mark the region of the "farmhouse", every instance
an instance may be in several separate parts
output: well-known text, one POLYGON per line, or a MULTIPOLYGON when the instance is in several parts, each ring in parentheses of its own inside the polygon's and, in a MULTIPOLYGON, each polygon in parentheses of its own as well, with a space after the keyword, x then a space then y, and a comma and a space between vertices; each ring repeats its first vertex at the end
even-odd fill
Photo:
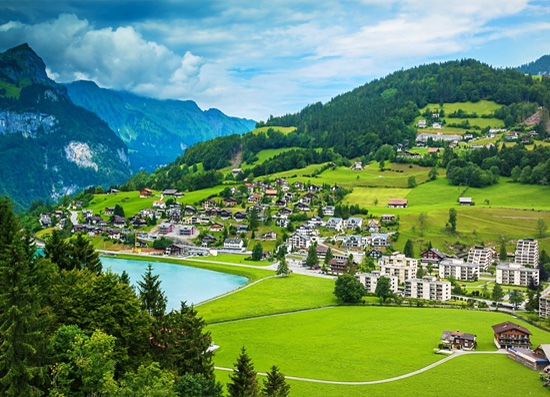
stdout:
POLYGON ((509 321, 492 326, 494 333, 494 342, 497 347, 506 349, 519 347, 528 348, 531 346, 530 335, 533 335, 528 329, 524 327, 509 321))
POLYGON ((153 196, 153 191, 150 189, 146 188, 141 190, 140 191, 140 198, 148 198, 153 196))
POLYGON ((389 199, 388 202, 388 208, 407 208, 408 204, 408 200, 406 199, 389 199))
POLYGON ((550 355, 550 344, 541 344, 533 351, 527 348, 516 347, 508 349, 508 357, 521 364, 533 370, 537 371, 541 371, 545 369, 550 363, 549 359, 550 355))
POLYGON ((361 161, 356 161, 358 162, 355 162, 351 169, 354 170, 363 170, 363 165, 361 161))
POLYGON ((538 266, 539 257, 538 248, 538 240, 530 238, 518 240, 517 242, 514 260, 517 263, 521 265, 528 265, 538 266))
POLYGON ((535 285, 539 284, 539 268, 528 268, 517 263, 503 262, 496 266, 496 283, 501 284, 506 284, 522 286, 528 286, 531 282, 535 285))
POLYGON ((479 273, 480 267, 476 264, 466 263, 460 259, 449 258, 442 260, 439 264, 439 278, 448 278, 452 276, 457 280, 462 281, 477 281, 479 278, 479 273))
POLYGON ((446 281, 442 281, 432 276, 426 276, 421 279, 413 278, 405 280, 405 297, 438 301, 448 301, 451 297, 451 283, 446 281))
POLYGON ((471 197, 459 197, 459 205, 462 206, 472 206, 476 203, 473 202, 471 197))
POLYGON ((384 275, 379 271, 373 271, 370 273, 360 273, 356 275, 358 279, 365 287, 368 293, 375 294, 377 284, 380 277, 387 277, 390 281, 390 288, 393 293, 398 293, 398 287, 399 281, 397 276, 389 275, 384 275))
POLYGON ((445 330, 441 337, 441 344, 445 348, 449 350, 456 350, 454 349, 463 350, 473 350, 476 345, 476 335, 462 332, 458 331, 449 331, 445 330))
POLYGON ((178 192, 177 189, 165 189, 162 194, 163 197, 182 197, 183 195, 183 194, 178 192))

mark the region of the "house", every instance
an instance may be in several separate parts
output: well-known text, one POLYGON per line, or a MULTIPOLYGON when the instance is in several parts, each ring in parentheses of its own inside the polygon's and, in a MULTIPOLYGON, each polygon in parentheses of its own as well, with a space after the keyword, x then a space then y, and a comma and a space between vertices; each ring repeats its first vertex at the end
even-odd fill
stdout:
POLYGON ((234 226, 236 227, 235 228, 237 233, 244 233, 248 232, 248 229, 250 227, 246 224, 238 224, 234 226))
POLYGON ((305 225, 300 225, 297 229, 296 227, 296 232, 301 234, 307 237, 310 237, 314 235, 315 233, 314 227, 307 225, 303 224, 305 225))
POLYGON ((440 148, 428 148, 428 154, 434 153, 437 154, 440 152, 440 148))
POLYGON ((445 330, 441 337, 441 344, 443 348, 450 350, 473 350, 476 346, 476 335, 462 332, 458 331, 449 331, 445 330))
POLYGON ((206 209, 205 214, 207 216, 213 218, 217 217, 219 213, 219 209, 215 207, 208 207, 210 208, 206 209))
MULTIPOLYGON (((93 216, 93 211, 89 209, 83 209, 82 211, 81 209, 82 217, 85 219, 89 218, 93 216)), ((49 217, 49 214, 48 215, 49 217)))
POLYGON ((439 278, 450 278, 451 276, 455 279, 461 281, 476 281, 479 279, 480 267, 478 264, 465 263, 462 259, 447 258, 439 262, 439 278))
POLYGON ((380 247, 389 246, 390 242, 389 235, 385 233, 372 233, 370 241, 370 245, 374 247, 380 247))
POLYGON ((219 232, 223 231, 224 227, 224 225, 220 223, 214 223, 209 227, 209 231, 214 232, 219 232))
POLYGON ((419 128, 426 128, 427 124, 426 125, 426 121, 425 119, 422 119, 418 120, 418 121, 416 125, 419 128))
POLYGON ((126 226, 126 219, 117 215, 114 215, 114 220, 113 224, 116 228, 117 227, 121 228, 126 226))
POLYGON ((193 215, 197 212, 196 211, 194 207, 190 205, 186 205, 184 208, 183 213, 184 211, 184 215, 188 216, 193 215))
POLYGON ((274 198, 278 195, 278 191, 275 189, 266 189, 264 192, 264 196, 270 198, 274 198))
POLYGON ((387 207, 390 208, 407 208, 408 204, 408 200, 406 199, 390 199, 389 198, 387 207))
POLYGON ((164 209, 166 208, 166 203, 164 201, 160 200, 153 201, 153 205, 152 203, 153 208, 157 208, 164 209))
POLYGON ((277 237, 276 232, 272 231, 269 232, 265 233, 263 233, 260 237, 260 239, 263 240, 276 240, 277 237))
POLYGON ((142 227, 147 226, 147 221, 141 218, 136 218, 132 223, 133 226, 136 227, 142 227))
POLYGON ((39 217, 39 223, 44 227, 50 227, 52 223, 50 213, 41 213, 39 217))
POLYGON ((314 216, 307 221, 307 225, 313 227, 311 228, 315 228, 322 227, 324 224, 323 220, 322 218, 318 216, 314 216))
POLYGON ((242 251, 243 249, 243 244, 244 246, 243 240, 242 240, 238 238, 226 238, 224 242, 224 249, 227 250, 238 251, 242 251))
POLYGON ((158 227, 159 233, 162 234, 167 234, 173 232, 174 228, 174 225, 170 223, 161 223, 158 227))
POLYGON ((345 221, 345 228, 347 229, 354 230, 357 228, 362 228, 362 222, 363 222, 362 218, 356 217, 351 217, 345 221))
POLYGON ((533 370, 538 371, 543 371, 549 365, 550 351, 550 344, 540 344, 535 350, 531 350, 527 348, 518 347, 508 348, 508 357, 521 364, 533 370))
POLYGON ((145 188, 141 190, 140 191, 140 198, 148 198, 153 196, 153 191, 151 189, 145 188))
POLYGON ((110 216, 114 214, 114 212, 115 208, 113 207, 106 207, 104 210, 104 215, 106 216, 110 216))
POLYGON ((469 251, 467 259, 467 262, 470 263, 479 265, 482 270, 487 270, 493 261, 493 250, 489 248, 486 248, 482 246, 473 246, 469 251))
POLYGON ((342 244, 345 247, 349 249, 361 249, 363 245, 362 242, 362 237, 359 235, 346 235, 342 244))
POLYGON ((233 217, 233 213, 230 211, 226 210, 223 210, 219 211, 218 215, 222 220, 226 220, 231 218, 233 217))
POLYGON ((435 248, 432 248, 421 253, 421 262, 423 266, 428 266, 426 265, 431 264, 433 265, 438 264, 443 260, 451 257, 450 255, 446 254, 435 248))
POLYGON ((532 284, 536 286, 539 284, 539 268, 529 268, 517 263, 501 262, 496 267, 496 284, 503 284, 523 286, 527 286, 532 284))
POLYGON ((370 219, 367 225, 368 231, 372 233, 374 232, 376 233, 380 232, 380 221, 372 219, 371 221, 370 219))
POLYGON ((354 170, 361 170, 362 172, 363 168, 363 165, 361 161, 356 161, 358 162, 355 162, 351 169, 354 170))
POLYGON ((313 184, 311 184, 308 189, 311 192, 317 192, 322 190, 322 186, 317 185, 313 184))
POLYGON ((310 207, 306 204, 302 203, 297 203, 294 208, 298 210, 299 211, 310 211, 310 207))
POLYGON ((367 257, 373 258, 377 260, 381 258, 383 255, 382 251, 381 251, 377 249, 371 249, 373 250, 369 250, 366 254, 367 257))
POLYGON ((213 200, 209 199, 202 201, 202 207, 205 209, 216 207, 217 207, 217 203, 213 200))
POLYGON ((215 243, 217 240, 218 239, 214 236, 210 234, 207 234, 202 237, 201 241, 203 245, 203 246, 207 246, 212 243, 215 243))
POLYGON ((293 250, 308 249, 310 245, 310 239, 307 237, 299 233, 295 232, 287 241, 287 242, 293 250))
POLYGON ((291 213, 292 215, 292 211, 291 209, 287 207, 282 207, 284 208, 279 209, 277 213, 277 216, 281 218, 287 218, 291 213))
POLYGON ((405 286, 404 293, 405 297, 409 298, 430 300, 437 301, 442 301, 442 302, 450 300, 451 296, 451 283, 447 281, 443 281, 439 280, 435 277, 430 276, 426 276, 421 279, 413 278, 405 280, 405 286))
POLYGON ((278 218, 276 221, 276 226, 279 227, 286 228, 288 226, 289 220, 286 218, 278 218))
POLYGON ((389 275, 385 275, 378 271, 373 271, 370 273, 360 273, 355 276, 359 281, 361 283, 365 286, 367 293, 374 294, 380 277, 387 277, 390 281, 390 290, 394 293, 398 293, 398 284, 399 284, 397 276, 389 275))
POLYGON ((381 217, 381 222, 391 222, 395 221, 396 217, 394 214, 382 214, 381 217))
POLYGON ((97 225, 100 220, 102 220, 102 218, 101 217, 96 215, 97 216, 92 216, 86 219, 88 224, 97 225))
POLYGON ((538 241, 534 239, 529 238, 517 240, 517 242, 514 260, 517 263, 521 265, 525 265, 529 264, 537 268, 539 260, 539 256, 538 241))
POLYGON ((232 197, 228 197, 223 200, 223 205, 228 207, 232 207, 236 205, 237 204, 237 200, 236 199, 232 197))
POLYGON ((329 268, 330 266, 330 273, 335 274, 342 274, 345 272, 347 263, 347 259, 337 258, 332 258, 328 263, 329 268))
POLYGON ((253 185, 249 183, 245 183, 244 186, 246 187, 249 194, 253 193, 254 189, 254 186, 253 185))
POLYGON ((439 122, 435 122, 432 124, 432 128, 436 129, 440 129, 442 128, 442 124, 439 122))
POLYGON ((179 235, 182 236, 192 236, 196 234, 197 232, 197 228, 193 225, 184 225, 180 227, 179 231, 179 235))
POLYGON ((459 197, 459 205, 462 206, 472 206, 476 204, 473 202, 471 197, 459 197))
POLYGON ((530 336, 532 334, 528 329, 524 327, 509 321, 492 326, 494 333, 494 342, 497 347, 502 349, 515 348, 519 347, 524 348, 529 348, 531 345, 530 336))
POLYGON ((233 216, 233 217, 236 221, 241 222, 247 218, 247 216, 246 212, 242 211, 237 211, 233 216))
POLYGON ((336 217, 333 217, 329 218, 326 224, 326 229, 329 230, 342 231, 343 227, 343 222, 342 218, 336 217))
POLYGON ((283 207, 286 206, 286 202, 283 198, 282 200, 277 200, 275 203, 275 205, 279 207, 283 207))
POLYGON ((162 196, 165 197, 176 197, 178 195, 178 191, 175 189, 166 189, 162 192, 162 196))
POLYGON ((326 206, 322 208, 323 214, 325 216, 334 216, 335 207, 333 206, 326 206))
POLYGON ((179 256, 183 255, 187 247, 183 245, 179 244, 172 244, 168 246, 167 246, 165 250, 165 254, 168 255, 172 255, 179 256))
POLYGON ((232 174, 234 177, 243 172, 244 171, 240 168, 235 168, 233 169, 232 170, 232 174))
POLYGON ((257 203, 261 200, 261 196, 255 193, 248 197, 248 203, 257 203))

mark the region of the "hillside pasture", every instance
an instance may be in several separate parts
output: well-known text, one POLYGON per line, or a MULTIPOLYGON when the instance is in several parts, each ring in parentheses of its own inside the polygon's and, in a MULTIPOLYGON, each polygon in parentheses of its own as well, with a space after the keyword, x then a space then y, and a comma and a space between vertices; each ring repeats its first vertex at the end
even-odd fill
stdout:
POLYGON ((285 134, 285 135, 295 131, 297 127, 291 127, 271 126, 263 126, 265 127, 260 127, 253 130, 252 131, 253 134, 266 133, 270 129, 272 129, 278 132, 285 134))

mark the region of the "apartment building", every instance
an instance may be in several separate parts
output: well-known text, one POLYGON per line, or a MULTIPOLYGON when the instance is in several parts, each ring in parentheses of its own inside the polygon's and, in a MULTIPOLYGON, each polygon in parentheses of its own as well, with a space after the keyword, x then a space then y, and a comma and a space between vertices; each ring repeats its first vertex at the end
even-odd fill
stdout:
POLYGON ((538 241, 531 238, 519 240, 517 242, 514 262, 521 265, 526 265, 528 264, 537 267, 538 265, 539 252, 538 247, 538 241))
POLYGON ((517 263, 501 262, 496 268, 496 283, 523 286, 528 286, 532 279, 535 285, 539 284, 539 268, 528 268, 517 263))
POLYGON ((439 277, 442 279, 451 277, 451 276, 460 281, 474 281, 479 279, 480 265, 471 263, 465 263, 462 259, 449 258, 442 260, 439 264, 439 277))
POLYGON ((376 288, 380 277, 385 277, 390 279, 390 288, 392 292, 397 293, 398 291, 398 287, 399 281, 397 276, 389 275, 385 275, 378 271, 373 271, 370 273, 360 273, 356 275, 358 279, 365 287, 368 293, 375 293, 376 288))
POLYGON ((412 279, 416 277, 418 266, 418 260, 413 258, 408 258, 403 254, 398 254, 390 256, 384 256, 380 258, 379 263, 380 271, 382 275, 386 275, 397 276, 400 283, 404 282, 408 279, 412 279))
POLYGON ((479 266, 481 270, 487 270, 493 261, 493 250, 490 248, 486 248, 482 246, 475 246, 470 249, 467 260, 468 263, 480 265, 479 266))
POLYGON ((405 280, 405 297, 410 298, 422 299, 438 301, 448 301, 451 297, 451 283, 446 281, 442 281, 432 276, 426 276, 421 279, 415 278, 405 280))

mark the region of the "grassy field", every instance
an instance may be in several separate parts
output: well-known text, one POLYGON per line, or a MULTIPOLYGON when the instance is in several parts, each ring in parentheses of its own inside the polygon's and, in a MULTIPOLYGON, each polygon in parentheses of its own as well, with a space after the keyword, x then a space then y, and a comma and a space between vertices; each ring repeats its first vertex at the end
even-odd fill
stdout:
POLYGON ((255 129, 251 132, 255 134, 262 133, 267 133, 268 129, 272 129, 276 131, 280 132, 284 134, 288 134, 296 130, 296 127, 289 127, 271 126, 267 126, 265 127, 261 127, 255 129))
MULTIPOLYGON (((241 347, 245 346, 258 371, 265 372, 275 363, 288 375, 328 380, 351 381, 362 381, 383 379, 412 372, 443 358, 432 351, 438 345, 442 331, 456 329, 477 335, 478 350, 494 351, 492 324, 513 320, 509 315, 492 312, 481 312, 451 309, 428 309, 385 307, 340 307, 308 312, 219 324, 209 326, 214 342, 220 346, 216 353, 215 362, 218 366, 231 367, 241 347)), ((532 339, 534 345, 550 342, 550 333, 528 326, 533 334, 532 339)))
MULTIPOLYGON (((261 267, 262 266, 268 266, 272 264, 271 262, 267 261, 260 261, 246 260, 245 258, 251 257, 249 255, 227 254, 219 254, 216 256, 207 258, 210 259, 208 260, 223 262, 252 265, 261 267)), ((201 259, 200 257, 195 259, 201 259)), ((256 241, 253 243, 256 244, 256 241)))
MULTIPOLYGON (((549 391, 542 387, 537 373, 513 361, 502 355, 482 354, 471 355, 459 357, 421 374, 402 380, 383 384, 363 385, 331 385, 289 380, 287 381, 291 386, 290 392, 292 396, 355 397, 390 396, 433 397, 450 396, 461 396, 466 397, 493 396, 511 397, 524 396, 547 396, 549 391)), ((218 380, 225 384, 229 381, 229 372, 221 371, 216 371, 216 376, 218 380)), ((260 384, 263 384, 265 377, 259 375, 260 384)), ((285 368, 280 368, 283 373, 290 375, 285 368)))
MULTIPOLYGON (((480 117, 476 118, 462 119, 445 117, 440 119, 446 121, 447 124, 455 123, 457 124, 462 122, 468 120, 471 126, 478 126, 482 128, 489 126, 496 128, 504 127, 504 123, 503 120, 492 118, 481 118, 480 116, 492 114, 496 110, 502 106, 492 101, 481 100, 481 101, 475 103, 469 102, 447 103, 443 103, 443 109, 446 115, 457 111, 461 109, 469 114, 474 112, 480 117)), ((440 104, 429 104, 420 110, 420 113, 424 113, 427 108, 432 110, 441 109, 440 104)), ((449 127, 445 127, 445 131, 464 131, 464 129, 458 129, 449 127)), ((425 117, 420 116, 415 119, 415 123, 419 120, 425 117)), ((429 132, 427 128, 425 132, 429 132)))
POLYGON ((285 278, 274 278, 265 280, 237 293, 209 303, 202 305, 197 308, 200 315, 209 323, 256 316, 321 307, 336 304, 336 299, 333 294, 334 286, 334 281, 330 279, 324 279, 294 274, 285 278))

